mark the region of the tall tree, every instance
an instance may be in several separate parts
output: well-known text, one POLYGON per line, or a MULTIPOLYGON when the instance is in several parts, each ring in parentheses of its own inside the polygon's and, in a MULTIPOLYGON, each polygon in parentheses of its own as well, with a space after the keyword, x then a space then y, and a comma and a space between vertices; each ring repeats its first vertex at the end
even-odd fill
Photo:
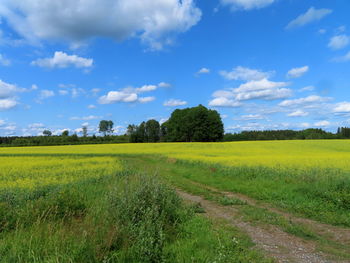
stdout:
POLYGON ((47 136, 51 136, 52 134, 53 133, 49 130, 44 130, 43 133, 43 135, 47 136))
POLYGON ((103 133, 105 137, 108 133, 109 134, 113 133, 113 125, 114 125, 113 121, 109 120, 110 121, 106 120, 101 120, 99 124, 99 132, 103 133))
POLYGON ((166 128, 166 135, 165 137, 167 141, 184 141, 189 142, 194 141, 196 142, 219 141, 223 139, 224 127, 220 116, 217 111, 208 109, 202 105, 198 105, 200 106, 180 110, 180 109, 175 110, 171 115, 170 119, 164 125, 166 128))
POLYGON ((61 136, 65 137, 69 136, 69 131, 68 130, 64 130, 61 135, 61 136))
POLYGON ((88 131, 87 133, 88 129, 87 131, 87 126, 83 126, 82 129, 83 137, 87 137, 88 135, 88 131))
POLYGON ((148 120, 145 125, 145 132, 147 139, 148 142, 158 142, 160 138, 160 126, 159 122, 153 119, 149 120, 148 120))

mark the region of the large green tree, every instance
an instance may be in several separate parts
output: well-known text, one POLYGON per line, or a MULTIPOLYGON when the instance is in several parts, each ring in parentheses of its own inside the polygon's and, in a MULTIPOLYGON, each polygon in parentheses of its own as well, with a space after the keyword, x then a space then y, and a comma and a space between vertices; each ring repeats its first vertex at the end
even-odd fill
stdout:
POLYGON ((160 138, 160 126, 159 122, 153 119, 149 120, 148 120, 145 125, 145 131, 148 143, 149 142, 158 142, 160 138))
POLYGON ((219 141, 223 139, 224 127, 220 116, 217 111, 208 109, 202 105, 198 105, 200 106, 180 110, 180 109, 175 110, 168 121, 162 125, 162 134, 166 132, 165 139, 167 141, 204 142, 219 141))
POLYGON ((113 121, 109 120, 101 120, 99 124, 99 132, 103 133, 105 137, 108 134, 112 134, 113 132, 113 125, 114 125, 113 121))

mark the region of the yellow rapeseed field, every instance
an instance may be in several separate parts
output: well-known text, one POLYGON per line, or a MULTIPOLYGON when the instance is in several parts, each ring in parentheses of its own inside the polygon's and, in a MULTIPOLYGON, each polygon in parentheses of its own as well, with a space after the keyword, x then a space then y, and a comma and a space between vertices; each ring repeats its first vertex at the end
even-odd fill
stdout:
MULTIPOLYGON (((0 155, 17 154, 26 154, 30 155, 41 154, 55 155, 56 154, 92 155, 137 154, 159 154, 178 159, 209 162, 232 166, 258 166, 296 168, 334 168, 350 170, 350 141, 346 140, 316 140, 298 141, 261 141, 239 142, 215 143, 177 143, 121 144, 90 145, 68 146, 34 147, 10 148, 0 148, 0 155)), ((101 160, 108 160, 108 157, 101 157, 101 160)))
POLYGON ((60 184, 65 184, 93 177, 98 177, 111 174, 121 169, 121 166, 115 157, 81 157, 77 156, 69 157, 52 157, 16 156, 0 157, 0 189, 17 188, 15 187, 33 189, 40 186, 60 184))

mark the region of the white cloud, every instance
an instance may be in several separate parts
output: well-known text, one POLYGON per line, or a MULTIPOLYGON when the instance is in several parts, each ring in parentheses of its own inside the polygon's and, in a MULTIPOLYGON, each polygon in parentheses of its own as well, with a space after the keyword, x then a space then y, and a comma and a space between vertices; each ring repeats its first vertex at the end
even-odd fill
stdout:
POLYGON ((251 114, 247 115, 242 115, 240 118, 240 120, 251 120, 249 121, 256 120, 260 120, 264 119, 264 116, 263 116, 259 114, 251 114))
POLYGON ((86 121, 90 120, 94 120, 103 118, 102 116, 98 116, 90 115, 88 116, 78 117, 74 116, 76 117, 71 117, 70 120, 82 120, 86 121))
POLYGON ((50 90, 41 90, 39 96, 39 100, 42 100, 55 96, 55 95, 54 91, 50 90))
POLYGON ((231 99, 224 97, 218 97, 213 99, 209 102, 209 106, 214 107, 238 107, 242 105, 241 103, 232 99, 231 99))
POLYGON ((350 113, 350 102, 341 102, 336 104, 333 110, 334 113, 340 113, 338 114, 345 113, 350 113))
POLYGON ((151 102, 155 100, 155 97, 151 96, 147 97, 141 97, 137 100, 142 103, 146 103, 151 102))
POLYGON ((236 80, 251 81, 255 80, 256 81, 271 77, 274 73, 275 72, 263 72, 259 70, 247 68, 245 67, 239 66, 229 71, 221 71, 219 72, 221 76, 228 80, 236 80))
POLYGON ((158 85, 158 87, 163 88, 167 88, 171 87, 171 84, 164 82, 160 82, 158 85))
POLYGON ((6 125, 5 124, 6 122, 5 121, 0 119, 0 126, 6 125))
POLYGON ((187 102, 182 100, 175 99, 171 99, 169 100, 164 102, 163 105, 167 107, 172 107, 183 106, 187 104, 187 102))
POLYGON ((300 91, 298 92, 312 91, 316 90, 315 89, 315 87, 313 86, 307 86, 298 90, 300 91))
POLYGON ((314 126, 319 127, 326 127, 330 126, 331 123, 328 121, 324 120, 322 121, 321 121, 314 123, 314 126))
POLYGON ((336 50, 341 49, 347 46, 350 42, 350 37, 346 35, 342 34, 344 35, 340 35, 334 36, 332 37, 329 42, 328 47, 334 50, 336 50))
POLYGON ((128 103, 137 102, 146 103, 155 100, 155 97, 141 97, 139 98, 138 94, 148 92, 155 91, 158 87, 163 86, 167 83, 161 83, 158 85, 145 85, 139 88, 128 87, 117 91, 111 91, 107 93, 107 95, 102 96, 97 100, 101 104, 111 104, 121 102, 128 103))
POLYGON ((238 93, 241 92, 253 91, 266 90, 275 89, 285 87, 289 85, 289 83, 285 82, 277 82, 271 81, 265 78, 264 79, 258 80, 253 80, 243 84, 239 86, 239 88, 233 90, 238 93))
POLYGON ((11 131, 15 131, 17 128, 17 126, 13 124, 11 124, 9 125, 1 128, 4 130, 11 131))
POLYGON ((265 79, 249 81, 241 85, 237 88, 225 90, 219 90, 213 93, 214 98, 209 102, 209 106, 222 107, 236 107, 241 106, 241 101, 252 100, 256 99, 267 100, 275 100, 287 98, 292 95, 292 89, 284 88, 290 84, 286 82, 274 82, 264 78, 265 79))
POLYGON ((245 100, 261 99, 266 100, 275 100, 287 98, 291 96, 293 92, 289 89, 285 88, 279 88, 277 89, 270 89, 255 91, 241 92, 236 95, 236 99, 240 101, 245 100))
POLYGON ((309 66, 304 66, 302 67, 296 68, 292 68, 292 69, 288 71, 287 76, 289 78, 298 78, 302 76, 309 71, 309 66))
POLYGON ((333 12, 332 10, 323 8, 321 9, 315 9, 314 7, 310 7, 306 13, 300 15, 295 19, 290 22, 286 27, 286 29, 289 29, 297 27, 303 26, 310 23, 321 20, 321 19, 330 14, 333 12))
POLYGON ((38 42, 42 39, 65 40, 71 41, 75 46, 80 45, 82 41, 96 37, 107 37, 115 39, 119 41, 132 37, 137 37, 154 49, 160 49, 165 44, 169 43, 174 35, 188 31, 192 26, 196 25, 201 18, 201 11, 197 8, 192 0, 145 0, 141 1, 137 0, 92 0, 76 1, 64 0, 60 1, 44 0, 3 0, 0 4, 0 14, 8 23, 12 28, 25 38, 34 43, 38 42))
POLYGON ((72 66, 76 67, 77 68, 88 68, 92 67, 93 63, 93 59, 89 59, 77 56, 78 55, 69 55, 65 53, 57 50, 52 58, 37 59, 30 64, 35 65, 40 67, 51 68, 66 68, 72 66))
POLYGON ((0 64, 4 66, 8 66, 11 65, 11 61, 10 60, 5 58, 1 53, 0 56, 0 64))
POLYGON ((97 107, 95 105, 91 104, 89 106, 88 104, 88 109, 95 109, 97 107))
POLYGON ((31 123, 33 124, 29 124, 28 127, 30 129, 34 129, 43 128, 46 126, 42 123, 31 123))
POLYGON ((156 90, 158 87, 155 85, 145 85, 139 88, 136 88, 136 91, 137 93, 148 92, 156 90))
POLYGON ((15 99, 9 98, 5 98, 7 99, 0 99, 0 111, 7 110, 11 109, 17 106, 18 104, 18 103, 15 99))
POLYGON ((35 84, 34 83, 31 87, 31 90, 37 90, 40 88, 35 84))
POLYGON ((350 50, 346 55, 339 57, 333 59, 334 62, 346 62, 350 61, 350 50))
POLYGON ((325 29, 319 29, 318 32, 320 34, 324 34, 328 31, 325 29))
POLYGON ((108 95, 101 96, 98 101, 101 104, 111 104, 119 102, 136 102, 138 99, 138 95, 135 93, 130 93, 123 91, 111 91, 106 94, 108 95))
POLYGON ((209 74, 210 73, 210 69, 204 67, 202 68, 198 71, 197 71, 196 75, 205 74, 209 74))
POLYGON ((301 110, 297 110, 295 111, 290 113, 286 116, 293 117, 303 117, 308 115, 308 113, 301 110))
POLYGON ((313 95, 306 97, 302 98, 289 100, 285 100, 280 103, 279 102, 279 106, 286 107, 303 105, 315 103, 319 103, 329 101, 330 99, 331 98, 316 96, 318 95, 313 95))
POLYGON ((16 92, 22 91, 16 85, 7 83, 1 80, 0 81, 0 99, 8 98, 9 97, 14 96, 16 92))
POLYGON ((275 2, 275 0, 221 0, 222 5, 226 5, 230 6, 232 10, 241 10, 239 9, 246 10, 259 9, 267 6, 275 2))

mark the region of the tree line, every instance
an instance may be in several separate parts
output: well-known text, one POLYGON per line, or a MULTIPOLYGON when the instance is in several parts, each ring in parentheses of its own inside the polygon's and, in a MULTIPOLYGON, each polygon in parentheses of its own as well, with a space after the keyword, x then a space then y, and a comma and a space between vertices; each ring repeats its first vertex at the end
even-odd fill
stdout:
POLYGON ((224 134, 224 126, 218 111, 208 109, 202 105, 195 107, 175 110, 167 121, 161 124, 157 121, 152 119, 142 123, 139 125, 129 125, 127 129, 127 133, 132 143, 149 142, 211 142, 222 141, 224 134))
POLYGON ((127 127, 126 134, 122 135, 113 135, 114 129, 114 123, 110 120, 100 120, 98 132, 104 136, 89 135, 87 127, 83 126, 81 132, 82 136, 79 136, 75 133, 70 135, 68 130, 63 131, 60 135, 53 135, 50 130, 43 130, 43 136, 30 136, 24 137, 18 136, 4 137, 0 137, 0 146, 34 146, 57 145, 86 144, 125 143, 166 142, 207 142, 230 141, 274 140, 297 140, 320 139, 350 139, 350 128, 346 127, 339 127, 336 133, 327 132, 321 129, 308 129, 297 131, 291 130, 244 131, 237 133, 228 133, 224 134, 224 126, 218 111, 208 109, 202 105, 196 107, 174 110, 167 121, 161 124, 156 120, 153 119, 141 122, 139 125, 131 124, 127 127))
POLYGON ((333 133, 325 131, 322 129, 317 129, 311 128, 298 131, 292 130, 276 130, 254 131, 244 131, 237 133, 225 133, 223 141, 240 141, 263 140, 298 140, 321 139, 350 139, 350 128, 341 127, 337 129, 337 133, 333 133))

